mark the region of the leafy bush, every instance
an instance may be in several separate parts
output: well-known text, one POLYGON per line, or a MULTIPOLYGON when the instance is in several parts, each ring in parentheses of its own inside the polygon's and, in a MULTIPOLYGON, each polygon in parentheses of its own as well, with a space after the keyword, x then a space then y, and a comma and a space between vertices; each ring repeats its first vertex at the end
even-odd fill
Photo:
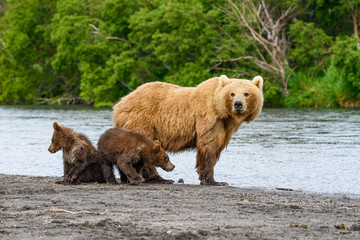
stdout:
POLYGON ((333 52, 332 60, 332 64, 339 69, 344 77, 346 88, 346 94, 347 95, 343 96, 344 101, 356 98, 360 101, 360 43, 358 38, 354 36, 350 37, 345 36, 341 37, 337 37, 335 42, 331 49, 333 52))
POLYGON ((342 105, 351 98, 352 92, 346 79, 339 69, 332 65, 322 73, 315 74, 307 71, 300 71, 293 74, 289 84, 290 94, 283 99, 285 106, 292 107, 322 107, 320 108, 338 107, 342 105))
POLYGON ((316 28, 315 23, 307 23, 303 21, 295 19, 293 23, 289 27, 289 34, 291 37, 294 45, 289 54, 289 59, 296 63, 300 67, 313 67, 322 64, 326 64, 328 62, 327 58, 329 48, 331 43, 331 37, 326 35, 324 31, 320 28, 316 28))

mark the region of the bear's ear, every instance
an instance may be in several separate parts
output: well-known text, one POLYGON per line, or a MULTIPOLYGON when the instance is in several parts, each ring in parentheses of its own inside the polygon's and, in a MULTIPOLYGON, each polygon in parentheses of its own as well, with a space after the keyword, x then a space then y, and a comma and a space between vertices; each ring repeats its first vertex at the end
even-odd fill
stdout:
POLYGON ((263 88, 263 78, 260 76, 256 76, 252 81, 255 86, 257 86, 261 91, 263 88))
POLYGON ((160 151, 161 145, 160 147, 160 143, 157 139, 156 141, 155 139, 153 149, 154 153, 158 153, 160 151))
POLYGON ((218 82, 219 80, 219 87, 223 87, 231 82, 231 81, 226 75, 222 75, 220 76, 218 82))
POLYGON ((61 131, 61 126, 57 124, 59 123, 55 122, 54 121, 53 126, 54 130, 59 131, 61 131))

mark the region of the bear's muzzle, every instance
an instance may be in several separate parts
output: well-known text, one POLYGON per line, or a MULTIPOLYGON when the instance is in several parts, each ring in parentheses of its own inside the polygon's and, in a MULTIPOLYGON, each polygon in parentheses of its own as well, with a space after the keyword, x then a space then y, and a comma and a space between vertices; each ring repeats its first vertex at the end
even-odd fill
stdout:
POLYGON ((234 109, 236 113, 242 113, 244 111, 243 107, 243 103, 240 101, 235 101, 234 105, 234 109))

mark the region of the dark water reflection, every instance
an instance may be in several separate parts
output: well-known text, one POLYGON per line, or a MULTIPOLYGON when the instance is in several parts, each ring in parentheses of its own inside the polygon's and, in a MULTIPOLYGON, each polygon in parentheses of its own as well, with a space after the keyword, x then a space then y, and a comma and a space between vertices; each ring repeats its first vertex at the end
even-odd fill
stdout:
MULTIPOLYGON (((253 122, 249 124, 245 123, 233 137, 228 146, 223 152, 220 159, 215 168, 215 179, 219 181, 227 181, 231 186, 271 189, 278 187, 292 188, 300 191, 326 193, 355 194, 360 194, 360 111, 337 109, 327 110, 305 109, 264 109, 261 115, 253 122)), ((52 133, 52 123, 56 121, 86 134, 95 145, 101 133, 112 126, 111 117, 111 109, 96 109, 91 107, 5 106, 0 106, 0 173, 48 176, 62 176, 62 153, 51 154, 47 151, 52 133)), ((177 180, 182 177, 187 184, 199 184, 197 173, 194 168, 196 152, 185 152, 177 154, 170 155, 172 161, 176 166, 175 170, 169 173, 159 170, 160 174, 166 178, 177 180)))

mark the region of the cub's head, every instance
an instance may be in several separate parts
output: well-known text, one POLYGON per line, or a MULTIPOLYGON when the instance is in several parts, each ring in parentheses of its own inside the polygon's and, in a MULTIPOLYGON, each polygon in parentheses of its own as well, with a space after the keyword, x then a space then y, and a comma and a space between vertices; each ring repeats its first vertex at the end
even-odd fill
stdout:
POLYGON ((170 171, 171 171, 176 167, 170 162, 169 157, 162 147, 161 146, 160 142, 157 140, 155 140, 152 148, 151 155, 151 164, 155 166, 160 167, 164 170, 169 172, 170 171))
POLYGON ((263 80, 261 76, 256 76, 253 80, 235 79, 229 79, 227 76, 223 75, 218 78, 218 85, 216 95, 217 99, 216 104, 217 109, 222 116, 231 116, 235 118, 245 117, 244 121, 250 122, 257 117, 260 113, 263 106, 263 80))
POLYGON ((54 132, 51 140, 51 144, 48 149, 49 152, 51 153, 55 153, 60 150, 63 150, 68 143, 71 138, 72 138, 73 134, 74 134, 72 130, 62 125, 58 125, 57 121, 53 123, 54 132))

